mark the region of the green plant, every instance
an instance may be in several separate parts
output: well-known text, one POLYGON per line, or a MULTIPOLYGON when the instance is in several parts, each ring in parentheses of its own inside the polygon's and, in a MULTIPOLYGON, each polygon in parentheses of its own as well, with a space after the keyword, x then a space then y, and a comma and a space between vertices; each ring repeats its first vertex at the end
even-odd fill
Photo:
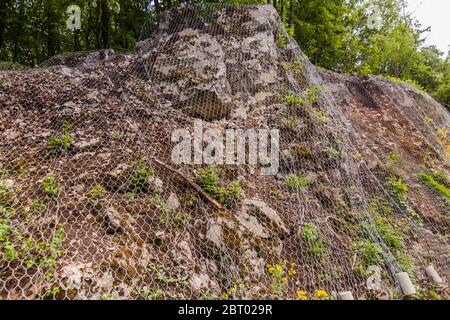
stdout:
POLYGON ((304 250, 311 256, 322 256, 325 254, 326 250, 325 244, 323 242, 320 237, 320 233, 318 228, 315 224, 307 223, 300 228, 299 233, 300 236, 305 245, 304 250))
POLYGON ((381 198, 374 196, 370 198, 369 203, 369 210, 373 213, 378 213, 382 215, 383 216, 390 216, 394 211, 394 209, 390 202, 382 198, 381 198))
POLYGON ((341 153, 340 151, 333 147, 327 147, 323 149, 324 152, 328 154, 331 158, 340 158, 342 154, 341 153))
POLYGON ((402 250, 403 248, 403 233, 400 227, 392 224, 395 222, 390 223, 387 218, 375 218, 375 225, 378 232, 386 244, 388 246, 395 249, 402 250))
POLYGON ((303 67, 303 58, 299 57, 294 62, 290 63, 284 63, 283 66, 286 70, 291 70, 295 73, 299 75, 303 74, 302 73, 303 67))
POLYGON ((51 288, 47 290, 44 294, 44 297, 48 299, 56 299, 59 295, 61 292, 60 288, 56 286, 52 286, 51 288))
POLYGON ((303 97, 307 104, 311 105, 319 101, 322 90, 320 87, 315 87, 307 89, 303 94, 303 97))
POLYGON ((239 183, 234 181, 229 184, 228 187, 221 190, 219 198, 222 203, 227 206, 233 205, 233 204, 237 202, 242 198, 243 190, 239 183))
POLYGON ((49 140, 47 144, 48 144, 48 148, 54 153, 60 154, 61 153, 65 153, 71 149, 73 141, 73 137, 71 133, 66 133, 66 134, 59 136, 52 136, 49 140))
POLYGON ((239 183, 240 182, 232 182, 226 187, 219 185, 220 179, 217 169, 208 167, 196 171, 194 175, 197 183, 206 191, 212 196, 220 201, 225 205, 228 206, 232 205, 238 201, 242 198, 243 190, 239 183))
POLYGON ((292 190, 298 192, 302 189, 306 188, 307 187, 309 183, 307 179, 305 177, 293 174, 291 175, 289 175, 285 180, 286 185, 292 190))
POLYGON ((151 167, 146 165, 143 159, 142 159, 132 164, 131 174, 129 175, 130 188, 134 194, 145 191, 146 185, 150 177, 154 176, 154 169, 151 167))
POLYGON ((386 184, 388 188, 388 192, 398 201, 402 203, 405 203, 407 199, 408 195, 408 188, 407 184, 403 182, 402 178, 390 177, 386 179, 386 184))
POLYGON ((449 179, 444 171, 433 169, 430 170, 432 176, 434 180, 442 185, 446 186, 450 186, 450 182, 449 179))
POLYGON ((146 300, 157 300, 164 296, 164 292, 162 290, 153 288, 147 289, 147 287, 144 287, 141 291, 141 296, 146 300))
POLYGON ((285 49, 287 46, 287 39, 283 32, 281 28, 278 28, 277 31, 277 37, 276 41, 277 45, 278 48, 285 49))
MULTIPOLYGON (((429 175, 423 172, 418 174, 418 178, 425 184, 429 187, 437 192, 443 196, 447 205, 450 206, 450 189, 436 180, 432 175, 429 175)), ((438 179, 442 180, 438 175, 438 179)))
POLYGON ((274 293, 280 296, 286 291, 288 283, 290 279, 288 278, 295 276, 297 273, 296 269, 297 265, 296 263, 290 263, 286 260, 284 260, 283 263, 277 263, 273 265, 269 264, 267 266, 267 273, 271 276, 272 280, 272 288, 274 293))
POLYGON ((111 132, 111 137, 112 135, 113 139, 120 140, 123 135, 123 133, 122 132, 118 130, 115 130, 111 132))
POLYGON ((398 153, 389 153, 387 156, 389 160, 387 165, 386 167, 388 171, 392 172, 399 163, 400 163, 401 159, 401 155, 398 153))
POLYGON ((58 198, 59 193, 59 189, 56 177, 52 172, 51 174, 44 178, 42 182, 42 190, 50 199, 55 200, 58 198))
POLYGON ((91 188, 88 193, 88 197, 90 202, 95 206, 97 205, 99 200, 105 195, 107 191, 106 190, 102 185, 98 184, 97 184, 91 188))
POLYGON ((173 223, 184 226, 189 224, 190 223, 192 219, 190 215, 189 214, 181 213, 174 215, 173 215, 169 212, 163 212, 161 216, 160 217, 160 221, 164 223, 173 223))
POLYGON ((358 272, 363 275, 365 274, 368 267, 372 265, 379 265, 383 263, 383 258, 381 248, 378 244, 366 239, 362 239, 357 243, 358 259, 357 268, 358 272))
POLYGON ((10 207, 10 203, 12 199, 13 195, 9 187, 5 185, 1 185, 0 183, 0 208, 5 208, 5 209, 10 207))
POLYGON ((282 101, 290 107, 293 107, 302 106, 305 104, 305 100, 300 96, 296 95, 292 95, 283 94, 281 97, 282 101))
POLYGON ((312 112, 316 118, 319 123, 326 123, 328 120, 324 112, 320 110, 316 109, 315 108, 312 112))

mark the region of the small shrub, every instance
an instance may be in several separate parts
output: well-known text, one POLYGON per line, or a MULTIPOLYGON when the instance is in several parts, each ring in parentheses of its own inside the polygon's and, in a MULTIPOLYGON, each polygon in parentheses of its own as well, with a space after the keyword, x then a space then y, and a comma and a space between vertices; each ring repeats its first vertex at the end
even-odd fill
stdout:
POLYGON ((71 149, 73 140, 72 134, 68 133, 70 134, 65 134, 61 136, 54 136, 49 139, 48 143, 48 147, 51 152, 59 154, 68 152, 71 149))
POLYGON ((422 172, 418 174, 419 179, 430 188, 434 190, 443 196, 445 200, 446 204, 450 206, 450 189, 448 188, 444 185, 435 180, 436 179, 432 176, 422 172))
POLYGON ((407 184, 403 182, 404 181, 400 178, 390 177, 386 179, 386 184, 388 188, 388 192, 398 201, 402 203, 406 202, 408 195, 408 188, 407 184))
POLYGON ((305 250, 309 255, 314 256, 322 256, 325 252, 325 246, 323 242, 320 238, 319 228, 315 225, 310 223, 305 223, 299 231, 299 235, 305 244, 305 250))
POLYGON ((231 182, 228 187, 223 190, 220 195, 220 200, 224 205, 228 206, 232 205, 237 202, 242 198, 243 189, 242 188, 238 182, 231 182))
POLYGON ((375 225, 380 235, 388 247, 400 250, 403 249, 403 234, 401 230, 398 226, 392 226, 386 218, 376 218, 375 221, 375 225))
POLYGON ((197 183, 205 190, 210 193, 214 196, 217 196, 217 187, 219 183, 220 179, 216 169, 212 168, 205 168, 195 172, 195 178, 197 183))
POLYGON ((214 168, 203 168, 205 169, 198 170, 195 174, 195 179, 198 184, 213 197, 217 199, 226 206, 230 206, 236 203, 242 198, 243 190, 239 183, 240 182, 232 182, 226 187, 219 185, 220 178, 216 169, 214 168))
POLYGON ((99 184, 97 184, 91 188, 88 193, 88 197, 90 202, 95 206, 98 205, 99 200, 107 193, 106 189, 101 185, 99 184))
POLYGON ((328 156, 332 158, 340 158, 341 156, 341 152, 335 148, 333 147, 327 147, 322 150, 326 153, 327 153, 328 156))
POLYGON ((298 192, 302 189, 306 188, 307 187, 309 183, 307 179, 305 177, 292 174, 294 175, 289 175, 285 180, 286 185, 292 190, 298 192))
POLYGON ((300 96, 296 95, 282 95, 281 97, 282 101, 290 107, 293 107, 302 106, 305 104, 305 100, 300 96))
POLYGON ((319 123, 326 123, 328 121, 326 116, 324 112, 320 110, 316 109, 315 108, 312 112, 316 118, 319 123))
POLYGON ((392 172, 399 163, 400 163, 401 159, 401 155, 397 153, 389 153, 387 156, 389 160, 387 165, 386 167, 388 171, 392 172))
POLYGON ((439 170, 433 169, 431 169, 431 175, 435 181, 445 186, 450 186, 450 182, 445 172, 439 170))
POLYGON ((358 253, 359 258, 357 266, 358 271, 363 275, 365 274, 368 267, 372 265, 379 265, 383 263, 383 258, 381 249, 379 245, 371 241, 365 239, 359 241, 357 245, 358 253))
POLYGON ((57 198, 59 194, 59 189, 57 181, 53 173, 51 173, 51 174, 43 179, 42 184, 42 190, 49 198, 53 200, 57 199, 57 198))
POLYGON ((302 74, 303 66, 303 59, 300 57, 295 60, 295 61, 291 63, 287 63, 283 64, 283 67, 287 70, 292 70, 295 74, 300 75, 302 74))
POLYGON ((267 266, 267 273, 271 276, 272 280, 272 287, 274 292, 278 295, 282 295, 287 288, 288 283, 291 277, 295 276, 297 273, 296 269, 297 265, 296 263, 289 263, 286 259, 282 263, 278 263, 273 265, 269 264, 267 266))
POLYGON ((277 37, 276 41, 277 45, 278 48, 285 49, 287 46, 287 39, 283 33, 281 28, 280 27, 277 31, 277 37))
POLYGON ((142 159, 133 164, 130 176, 129 177, 130 184, 129 186, 133 193, 144 192, 146 187, 147 182, 150 177, 154 176, 154 169, 151 167, 146 165, 143 159, 142 159))

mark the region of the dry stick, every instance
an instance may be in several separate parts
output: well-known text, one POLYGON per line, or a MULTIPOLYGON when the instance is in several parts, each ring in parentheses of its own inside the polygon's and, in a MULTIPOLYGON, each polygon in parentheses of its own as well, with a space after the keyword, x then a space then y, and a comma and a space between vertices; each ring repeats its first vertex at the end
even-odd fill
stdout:
POLYGON ((214 205, 217 209, 222 210, 224 209, 222 205, 220 204, 204 191, 200 186, 195 183, 189 178, 179 171, 171 167, 165 163, 153 157, 152 158, 154 161, 168 170, 174 173, 175 173, 181 177, 192 187, 205 198, 214 205))

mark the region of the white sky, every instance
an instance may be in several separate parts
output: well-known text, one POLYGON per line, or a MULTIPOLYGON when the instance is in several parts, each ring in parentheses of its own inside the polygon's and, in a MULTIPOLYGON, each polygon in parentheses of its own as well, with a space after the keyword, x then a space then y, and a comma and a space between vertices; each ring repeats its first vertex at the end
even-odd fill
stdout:
POLYGON ((431 33, 427 34, 424 34, 424 36, 428 35, 426 42, 427 45, 435 45, 446 54, 449 50, 450 42, 450 0, 407 0, 409 12, 414 12, 414 16, 419 20, 423 27, 431 26, 431 33))

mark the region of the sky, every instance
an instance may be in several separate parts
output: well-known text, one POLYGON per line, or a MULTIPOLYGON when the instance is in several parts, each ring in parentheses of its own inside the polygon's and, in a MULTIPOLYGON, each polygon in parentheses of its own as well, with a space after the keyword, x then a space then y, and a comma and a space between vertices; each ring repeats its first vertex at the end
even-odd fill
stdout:
POLYGON ((450 49, 449 47, 450 43, 450 0, 408 0, 408 8, 409 12, 414 12, 414 16, 419 20, 423 27, 431 26, 431 33, 425 34, 424 36, 428 35, 426 42, 427 45, 435 45, 446 54, 450 49))

